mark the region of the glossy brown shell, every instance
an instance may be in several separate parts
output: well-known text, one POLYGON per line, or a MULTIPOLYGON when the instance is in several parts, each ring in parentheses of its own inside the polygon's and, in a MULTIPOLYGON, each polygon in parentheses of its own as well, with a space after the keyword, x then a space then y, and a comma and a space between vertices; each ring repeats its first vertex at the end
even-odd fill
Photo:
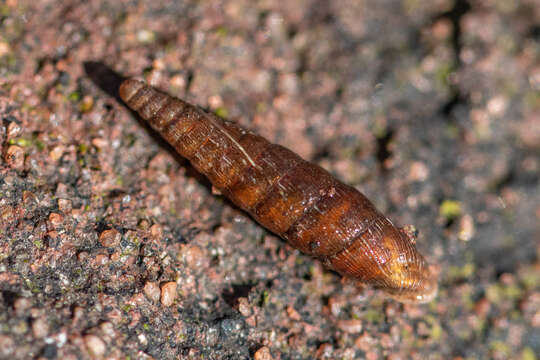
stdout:
POLYGON ((341 274, 382 289, 401 301, 428 302, 435 296, 437 291, 436 277, 430 273, 427 263, 417 251, 412 238, 407 232, 395 227, 392 222, 379 212, 366 197, 354 188, 340 182, 319 166, 309 163, 290 150, 270 142, 233 123, 214 116, 193 105, 168 95, 139 81, 130 79, 123 82, 120 88, 120 96, 130 108, 136 111, 182 155, 189 160, 196 169, 209 178, 213 185, 238 206, 247 212, 262 225, 283 238, 304 253, 319 259, 329 268, 341 274))

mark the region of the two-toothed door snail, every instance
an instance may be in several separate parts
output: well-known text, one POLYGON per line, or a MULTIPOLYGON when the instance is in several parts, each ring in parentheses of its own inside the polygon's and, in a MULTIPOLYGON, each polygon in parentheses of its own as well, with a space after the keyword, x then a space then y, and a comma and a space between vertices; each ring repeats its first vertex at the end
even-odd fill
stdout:
POLYGON ((293 246, 303 252, 322 261, 327 267, 347 277, 355 279, 383 290, 399 301, 412 302, 427 302, 433 299, 437 292, 437 277, 430 270, 426 261, 416 249, 414 238, 410 232, 393 225, 391 221, 379 212, 366 197, 354 188, 339 181, 322 168, 306 161, 293 152, 279 145, 274 144, 231 122, 224 120, 182 100, 170 96, 137 80, 127 79, 120 85, 120 96, 130 108, 136 111, 200 172, 206 176, 217 189, 266 228, 282 237, 293 246))

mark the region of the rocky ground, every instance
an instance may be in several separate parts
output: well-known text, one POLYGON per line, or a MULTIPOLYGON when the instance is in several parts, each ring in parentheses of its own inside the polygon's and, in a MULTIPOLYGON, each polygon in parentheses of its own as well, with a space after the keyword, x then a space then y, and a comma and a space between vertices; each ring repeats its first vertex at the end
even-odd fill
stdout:
POLYGON ((540 352, 540 5, 537 0, 508 1, 490 0, 383 0, 207 1, 3 0, 0 7, 0 359, 86 359, 364 359, 537 359, 540 352), (317 163, 364 192, 388 217, 401 224, 414 224, 420 231, 418 247, 440 270, 440 292, 436 300, 426 305, 402 305, 372 289, 355 287, 269 233, 226 200, 213 194, 209 184, 122 104, 108 85, 114 77, 110 70, 122 76, 135 76, 247 127, 317 163))

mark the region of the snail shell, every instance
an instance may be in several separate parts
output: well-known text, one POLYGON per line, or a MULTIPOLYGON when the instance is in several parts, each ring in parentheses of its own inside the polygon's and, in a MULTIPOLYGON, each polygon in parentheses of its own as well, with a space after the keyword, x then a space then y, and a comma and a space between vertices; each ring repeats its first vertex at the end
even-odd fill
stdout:
POLYGON ((279 235, 300 251, 320 260, 329 268, 347 277, 352 278, 381 289, 400 301, 409 302, 427 302, 433 299, 437 292, 437 278, 430 270, 426 261, 416 248, 414 239, 410 232, 396 227, 391 221, 378 211, 366 197, 356 189, 341 182, 320 167, 304 160, 298 155, 282 146, 274 144, 234 123, 222 119, 182 100, 170 96, 137 80, 127 79, 120 85, 120 96, 129 107, 137 112, 200 172, 206 176, 218 190, 267 229, 279 235))

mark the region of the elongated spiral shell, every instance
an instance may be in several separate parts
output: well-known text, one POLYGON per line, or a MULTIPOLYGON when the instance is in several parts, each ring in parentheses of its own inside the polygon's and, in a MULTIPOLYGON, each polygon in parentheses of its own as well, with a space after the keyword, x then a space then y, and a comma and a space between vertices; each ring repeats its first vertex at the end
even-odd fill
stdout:
POLYGON ((437 279, 430 271, 426 262, 416 248, 410 233, 394 226, 391 221, 379 212, 366 197, 354 188, 340 182, 319 166, 307 162, 290 150, 270 142, 233 123, 207 113, 198 107, 164 93, 137 80, 127 79, 120 86, 120 96, 130 108, 136 111, 201 173, 208 177, 212 184, 233 202, 269 230, 279 235, 299 250, 320 260, 329 268, 343 275, 384 290, 400 301, 428 302, 437 294, 437 279))

